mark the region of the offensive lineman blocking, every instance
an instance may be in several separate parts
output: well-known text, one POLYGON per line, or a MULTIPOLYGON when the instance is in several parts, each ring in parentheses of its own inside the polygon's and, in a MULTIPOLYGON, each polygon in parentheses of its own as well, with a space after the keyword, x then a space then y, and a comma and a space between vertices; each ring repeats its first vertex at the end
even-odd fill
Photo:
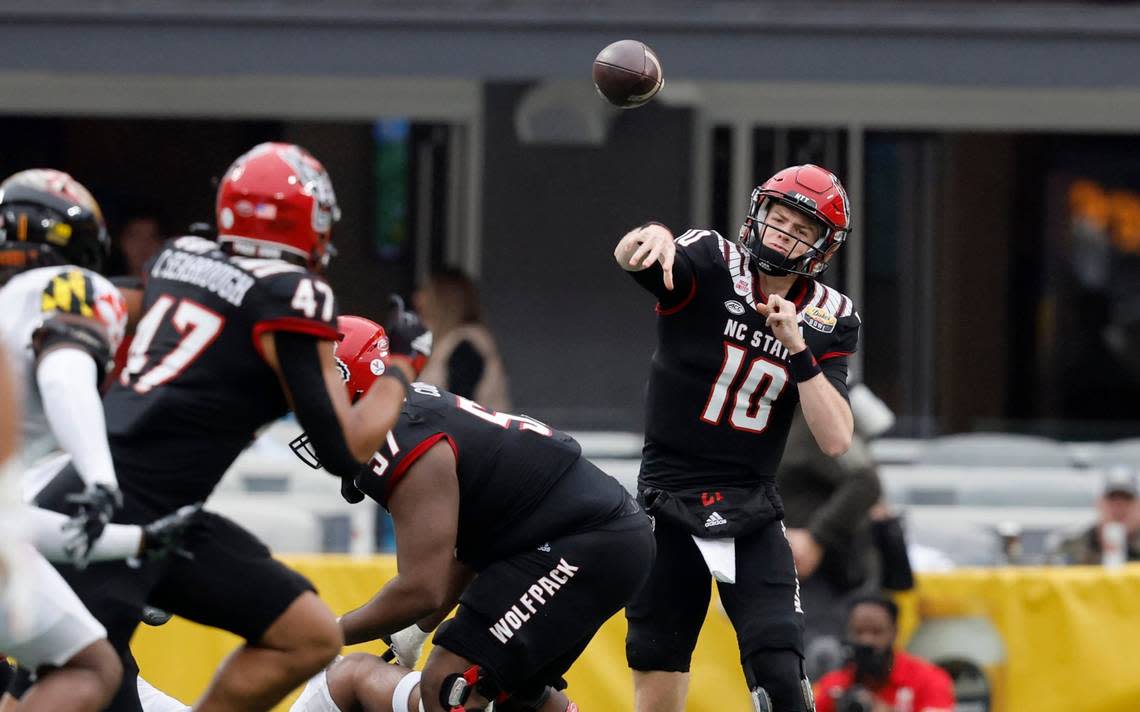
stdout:
MULTIPOLYGON (((493 412, 475 402, 424 383, 414 383, 394 430, 354 481, 355 487, 391 511, 396 530, 399 573, 365 604, 341 617, 347 644, 392 636, 397 650, 413 652, 400 661, 413 666, 418 642, 459 602, 458 613, 439 628, 423 675, 367 655, 351 655, 311 680, 293 712, 334 712, 352 709, 447 712, 482 709, 492 700, 499 712, 574 712, 578 708, 562 693, 562 678, 604 621, 625 605, 644 581, 654 555, 649 520, 620 484, 582 457, 578 442, 532 418, 493 412)), ((342 316, 337 354, 346 362, 351 393, 367 387, 384 330, 364 319, 342 316)))

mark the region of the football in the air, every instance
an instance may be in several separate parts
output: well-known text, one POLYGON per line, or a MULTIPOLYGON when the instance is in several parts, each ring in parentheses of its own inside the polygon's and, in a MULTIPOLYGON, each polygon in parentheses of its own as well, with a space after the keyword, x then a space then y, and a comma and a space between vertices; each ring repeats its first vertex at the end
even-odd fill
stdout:
POLYGON ((601 51, 594 60, 592 72, 594 84, 601 95, 612 104, 621 108, 633 108, 648 103, 663 87, 663 76, 660 61, 651 48, 638 40, 626 39, 611 43, 601 51))

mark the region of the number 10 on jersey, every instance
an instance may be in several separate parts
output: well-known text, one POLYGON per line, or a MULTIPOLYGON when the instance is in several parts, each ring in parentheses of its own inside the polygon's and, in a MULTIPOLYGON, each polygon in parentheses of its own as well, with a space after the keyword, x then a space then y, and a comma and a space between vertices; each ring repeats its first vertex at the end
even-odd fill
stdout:
POLYGON ((783 391, 788 381, 788 371, 783 365, 772 362, 762 357, 755 357, 748 366, 744 378, 733 394, 732 387, 743 368, 747 350, 741 346, 725 342, 724 347, 724 360, 701 415, 701 420, 712 425, 720 425, 726 406, 730 408, 728 422, 734 429, 762 434, 767 427, 773 403, 783 391))

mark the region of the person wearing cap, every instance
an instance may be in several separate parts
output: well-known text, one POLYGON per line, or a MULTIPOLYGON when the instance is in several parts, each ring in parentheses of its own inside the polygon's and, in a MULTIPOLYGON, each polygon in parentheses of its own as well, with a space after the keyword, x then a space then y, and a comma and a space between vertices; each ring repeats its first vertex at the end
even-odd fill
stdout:
POLYGON ((1106 558, 1112 558, 1112 550, 1119 545, 1123 549, 1121 559, 1129 561, 1140 561, 1140 507, 1137 472, 1134 468, 1122 465, 1109 468, 1105 474, 1103 491, 1097 501, 1098 519, 1093 525, 1075 535, 1062 540, 1053 558, 1063 563, 1074 565, 1098 565, 1106 563, 1106 558), (1118 545, 1116 539, 1123 539, 1118 545))

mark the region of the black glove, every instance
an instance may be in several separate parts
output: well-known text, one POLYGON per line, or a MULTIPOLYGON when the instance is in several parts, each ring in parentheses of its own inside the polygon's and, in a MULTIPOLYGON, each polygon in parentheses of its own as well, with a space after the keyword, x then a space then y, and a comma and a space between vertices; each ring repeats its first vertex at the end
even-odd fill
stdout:
POLYGON ((198 516, 203 504, 185 505, 174 512, 143 526, 143 541, 141 553, 149 559, 162 559, 172 554, 188 559, 193 559, 193 555, 184 546, 197 530, 202 529, 202 523, 198 516))
POLYGON ((346 477, 341 477, 341 495, 349 504, 356 504, 361 502, 366 496, 354 485, 354 478, 346 477))
POLYGON ((432 346, 431 332, 427 330, 419 316, 413 311, 407 309, 403 300, 399 295, 393 294, 389 296, 391 311, 385 328, 389 341, 390 355, 407 358, 411 363, 416 375, 420 373, 431 354, 432 346))
POLYGON ((65 531, 71 533, 71 540, 64 548, 77 569, 84 569, 88 564, 91 551, 118 509, 122 507, 122 496, 119 490, 103 484, 91 484, 82 493, 67 495, 66 501, 77 506, 77 511, 63 527, 65 531))

